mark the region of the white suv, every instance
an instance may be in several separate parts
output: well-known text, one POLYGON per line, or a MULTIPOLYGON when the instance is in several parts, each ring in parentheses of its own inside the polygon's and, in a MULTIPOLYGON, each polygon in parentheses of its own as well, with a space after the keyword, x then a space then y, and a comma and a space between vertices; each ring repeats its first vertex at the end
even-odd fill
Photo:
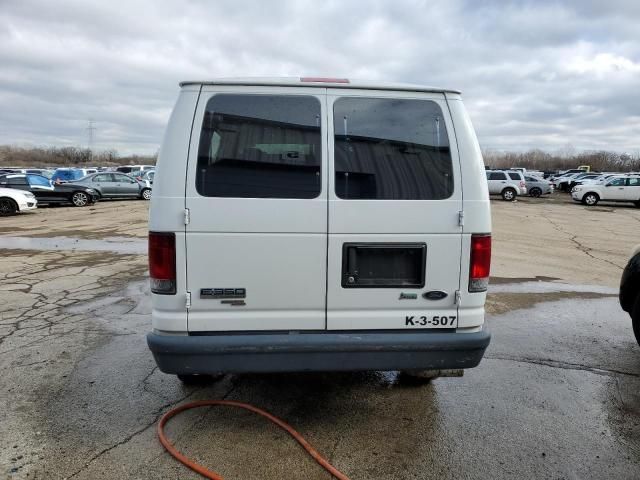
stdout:
POLYGON ((500 170, 488 170, 486 173, 489 194, 502 196, 503 200, 508 201, 514 201, 518 195, 526 195, 527 191, 524 175, 520 171, 500 170))
POLYGON ((428 370, 474 368, 480 361, 491 337, 483 327, 485 299, 490 267, 491 216, 480 148, 458 91, 446 89, 390 84, 357 83, 344 79, 230 79, 184 82, 161 145, 151 203, 149 245, 153 330, 146 339, 160 369, 188 381, 195 375, 231 372, 366 370, 428 370))
POLYGON ((572 199, 589 206, 595 206, 599 201, 628 202, 634 203, 636 207, 640 208, 640 175, 630 175, 628 176, 616 176, 609 180, 604 184, 595 184, 579 185, 573 188, 572 193, 572 199))

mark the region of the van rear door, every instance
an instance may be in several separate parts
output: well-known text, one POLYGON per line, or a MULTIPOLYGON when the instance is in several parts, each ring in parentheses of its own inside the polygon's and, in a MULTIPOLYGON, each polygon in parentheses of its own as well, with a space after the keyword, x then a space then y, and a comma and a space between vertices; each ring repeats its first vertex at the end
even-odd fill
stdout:
POLYGON ((329 114, 329 156, 330 160, 327 313, 327 329, 344 330, 454 328, 457 324, 457 295, 460 285, 462 191, 460 165, 449 111, 443 94, 343 89, 328 89, 327 106, 329 114))
POLYGON ((186 205, 189 220, 186 226, 187 286, 192 298, 188 310, 188 328, 190 332, 281 330, 318 330, 326 327, 327 179, 326 90, 313 88, 211 86, 202 88, 194 120, 186 187, 186 205))

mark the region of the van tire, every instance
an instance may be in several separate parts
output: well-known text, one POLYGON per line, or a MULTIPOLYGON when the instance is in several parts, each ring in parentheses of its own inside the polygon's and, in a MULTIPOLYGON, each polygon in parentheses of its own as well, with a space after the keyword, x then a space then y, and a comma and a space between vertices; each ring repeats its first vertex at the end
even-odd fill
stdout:
POLYGON ((177 378, 185 385, 206 385, 212 383, 217 380, 223 376, 222 374, 218 375, 198 374, 177 374, 177 378))
POLYGON ((18 207, 15 201, 10 198, 0 198, 0 216, 9 216, 14 215, 18 211, 18 207))
POLYGON ((596 206, 600 199, 597 193, 589 192, 588 193, 584 195, 582 199, 582 203, 587 206, 596 206))
POLYGON ((503 190, 501 194, 503 200, 508 201, 513 201, 515 200, 517 196, 517 192, 513 188, 509 187, 503 190))
POLYGON ((636 201, 635 200, 634 204, 636 208, 640 208, 640 200, 636 201))
POLYGON ((533 187, 529 192, 530 196, 538 198, 539 197, 542 195, 542 190, 538 187, 533 187))

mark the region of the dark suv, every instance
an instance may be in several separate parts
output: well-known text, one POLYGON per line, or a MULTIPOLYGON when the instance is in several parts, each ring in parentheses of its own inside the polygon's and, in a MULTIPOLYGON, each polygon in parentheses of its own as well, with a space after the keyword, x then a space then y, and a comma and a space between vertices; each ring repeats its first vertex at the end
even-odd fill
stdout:
POLYGON ((621 280, 619 296, 620 305, 625 311, 629 313, 632 319, 633 331, 639 345, 640 343, 640 245, 632 255, 626 267, 623 272, 621 280))

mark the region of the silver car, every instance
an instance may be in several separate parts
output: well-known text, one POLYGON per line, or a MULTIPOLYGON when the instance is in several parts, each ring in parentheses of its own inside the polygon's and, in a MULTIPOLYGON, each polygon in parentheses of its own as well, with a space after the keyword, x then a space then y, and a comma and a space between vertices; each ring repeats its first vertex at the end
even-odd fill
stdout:
POLYGON ((548 181, 538 177, 527 175, 525 175, 525 180, 528 192, 530 196, 535 197, 539 197, 545 194, 551 194, 553 191, 553 185, 548 181))
POLYGON ((101 198, 134 198, 150 200, 152 191, 151 184, 145 180, 137 180, 128 175, 117 172, 98 172, 100 173, 91 174, 73 182, 73 183, 87 186, 92 188, 98 192, 101 198))

